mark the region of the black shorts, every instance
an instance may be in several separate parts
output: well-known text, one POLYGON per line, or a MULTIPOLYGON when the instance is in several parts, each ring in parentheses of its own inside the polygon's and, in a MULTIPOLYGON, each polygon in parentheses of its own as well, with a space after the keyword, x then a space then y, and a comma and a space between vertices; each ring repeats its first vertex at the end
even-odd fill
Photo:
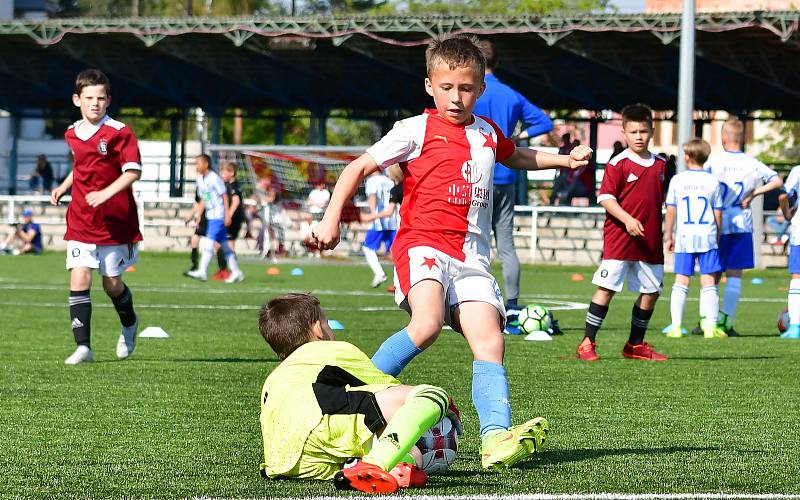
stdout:
POLYGON ((202 237, 206 235, 207 229, 207 220, 205 217, 201 217, 200 221, 197 225, 194 234, 202 237))
POLYGON ((233 220, 230 226, 226 227, 228 240, 232 241, 236 240, 240 232, 244 220, 238 219, 240 220, 233 220))

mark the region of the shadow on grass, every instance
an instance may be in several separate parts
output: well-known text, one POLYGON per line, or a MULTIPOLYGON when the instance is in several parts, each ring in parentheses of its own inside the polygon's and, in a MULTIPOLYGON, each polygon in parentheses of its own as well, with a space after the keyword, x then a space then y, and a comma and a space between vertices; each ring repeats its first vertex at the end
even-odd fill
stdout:
POLYGON ((611 456, 640 455, 660 455, 674 453, 711 452, 718 452, 723 450, 719 447, 684 447, 635 448, 588 449, 582 450, 549 450, 533 460, 520 463, 517 467, 524 469, 535 469, 544 466, 585 461, 611 456))

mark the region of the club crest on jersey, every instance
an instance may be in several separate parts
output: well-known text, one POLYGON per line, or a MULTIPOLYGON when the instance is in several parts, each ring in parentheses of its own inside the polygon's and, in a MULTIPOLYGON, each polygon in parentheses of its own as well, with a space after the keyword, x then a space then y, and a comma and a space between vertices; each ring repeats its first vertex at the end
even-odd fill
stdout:
POLYGON ((107 142, 104 137, 99 140, 98 147, 98 152, 103 155, 107 154, 107 142))
POLYGON ((468 183, 473 184, 480 182, 482 178, 482 174, 477 168, 474 160, 468 160, 462 165, 461 172, 462 176, 468 183))

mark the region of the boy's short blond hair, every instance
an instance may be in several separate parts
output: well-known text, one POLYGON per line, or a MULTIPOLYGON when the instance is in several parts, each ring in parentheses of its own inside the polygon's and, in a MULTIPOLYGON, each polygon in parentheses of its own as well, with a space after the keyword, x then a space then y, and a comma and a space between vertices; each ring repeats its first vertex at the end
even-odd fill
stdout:
POLYGON ((323 315, 319 300, 314 296, 309 294, 291 293, 271 299, 261 307, 259 315, 259 332, 282 361, 299 347, 311 341, 312 337, 311 328, 318 321, 322 321, 323 315))
POLYGON ((652 110, 648 105, 640 103, 635 103, 624 107, 621 111, 623 128, 628 122, 647 123, 652 130, 653 126, 653 114, 652 110))
POLYGON ((721 131, 724 138, 730 141, 739 142, 741 141, 744 128, 744 123, 736 117, 730 117, 723 123, 721 131))
POLYGON ((478 45, 478 40, 474 36, 460 35, 433 38, 426 50, 426 59, 427 75, 430 77, 435 67, 438 63, 446 63, 451 70, 463 67, 472 67, 482 79, 485 72, 486 64, 483 53, 478 45))
POLYGON ((237 172, 237 165, 233 162, 227 161, 229 162, 224 162, 221 167, 221 170, 226 170, 230 171, 235 175, 237 172))
POLYGON ((709 143, 700 138, 696 138, 686 142, 683 146, 683 151, 690 161, 699 166, 703 166, 708 159, 711 153, 711 148, 709 143))
POLYGON ((104 73, 97 69, 86 69, 78 74, 76 78, 75 89, 75 94, 80 96, 83 89, 86 87, 98 85, 103 85, 107 95, 110 95, 111 89, 110 81, 104 73))

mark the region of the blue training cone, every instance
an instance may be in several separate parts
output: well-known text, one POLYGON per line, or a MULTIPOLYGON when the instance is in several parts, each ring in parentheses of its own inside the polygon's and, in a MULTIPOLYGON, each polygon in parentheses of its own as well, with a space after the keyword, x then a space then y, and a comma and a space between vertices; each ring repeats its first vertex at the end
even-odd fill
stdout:
POLYGON ((328 319, 328 323, 329 327, 333 330, 344 330, 345 328, 343 324, 337 320, 332 319, 328 319))
POLYGON ((752 278, 751 283, 754 285, 760 285, 764 283, 764 281, 762 278, 756 277, 754 278, 752 278))
POLYGON ((304 275, 304 271, 300 268, 296 267, 290 271, 290 273, 293 276, 302 276, 304 275))

